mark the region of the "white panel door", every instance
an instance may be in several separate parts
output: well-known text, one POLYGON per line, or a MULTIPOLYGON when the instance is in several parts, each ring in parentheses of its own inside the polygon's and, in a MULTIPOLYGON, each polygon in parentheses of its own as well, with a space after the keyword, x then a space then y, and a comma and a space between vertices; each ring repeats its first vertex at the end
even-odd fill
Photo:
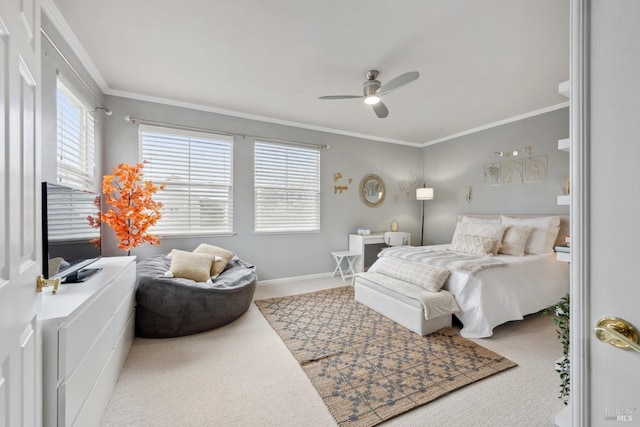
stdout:
POLYGON ((574 282, 572 306, 572 379, 573 426, 613 426, 617 425, 640 426, 640 352, 618 348, 598 340, 593 333, 599 319, 611 316, 620 317, 640 329, 640 29, 640 0, 573 0, 572 5, 572 137, 578 145, 572 148, 572 160, 574 168, 574 182, 578 182, 578 191, 572 195, 573 234, 579 241, 572 268, 574 282))
POLYGON ((40 295, 36 293, 36 278, 41 272, 40 155, 40 0, 1 0, 0 5, 0 133, 3 145, 0 155, 0 272, 0 427, 33 426, 41 424, 40 405, 41 397, 39 332, 36 323, 36 316, 41 303, 40 295))

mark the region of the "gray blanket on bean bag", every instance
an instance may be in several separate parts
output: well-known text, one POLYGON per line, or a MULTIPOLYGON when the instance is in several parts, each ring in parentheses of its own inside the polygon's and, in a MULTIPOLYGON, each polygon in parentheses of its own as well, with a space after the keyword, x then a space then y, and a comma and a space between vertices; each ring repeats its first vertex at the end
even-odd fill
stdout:
POLYGON ((255 267, 237 258, 230 261, 226 268, 212 283, 196 282, 186 279, 164 277, 164 273, 169 270, 171 260, 162 255, 141 260, 137 263, 136 320, 136 335, 141 337, 156 338, 164 338, 188 335, 212 329, 229 323, 241 316, 249 307, 253 298, 257 281, 255 267))

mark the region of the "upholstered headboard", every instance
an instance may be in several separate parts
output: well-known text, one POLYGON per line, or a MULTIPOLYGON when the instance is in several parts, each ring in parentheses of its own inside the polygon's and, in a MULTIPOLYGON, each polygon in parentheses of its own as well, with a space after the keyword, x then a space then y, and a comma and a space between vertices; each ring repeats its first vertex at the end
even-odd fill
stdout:
MULTIPOLYGON (((503 214, 506 216, 517 218, 528 218, 537 217, 552 216, 556 216, 560 218, 560 229, 556 240, 556 244, 564 244, 564 236, 570 235, 570 226, 569 215, 547 214, 536 214, 532 215, 528 214, 503 214)), ((500 214, 472 214, 459 214, 456 219, 461 222, 463 216, 467 216, 479 218, 500 218, 500 214)))

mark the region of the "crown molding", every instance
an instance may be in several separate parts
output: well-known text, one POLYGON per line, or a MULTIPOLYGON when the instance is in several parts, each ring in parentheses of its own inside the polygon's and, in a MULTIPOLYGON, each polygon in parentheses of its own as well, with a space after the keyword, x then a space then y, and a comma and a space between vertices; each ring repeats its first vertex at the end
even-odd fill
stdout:
POLYGON ((74 33, 55 4, 53 0, 41 0, 41 7, 42 11, 47 17, 66 43, 67 43, 73 53, 78 59, 82 65, 103 93, 107 92, 109 88, 107 83, 74 33))
POLYGON ((297 122, 279 119, 271 117, 245 113, 197 104, 179 101, 130 92, 129 91, 111 90, 104 91, 106 95, 114 96, 142 101, 150 102, 190 109, 257 121, 293 127, 346 136, 369 140, 415 147, 421 147, 420 143, 387 138, 336 129, 297 122))
POLYGON ((569 107, 569 101, 554 105, 520 115, 511 117, 500 121, 495 122, 475 128, 469 130, 454 134, 434 140, 425 142, 419 145, 420 147, 424 147, 447 141, 453 139, 503 125, 528 118, 536 116, 564 108, 569 107))
POLYGON ((570 102, 566 102, 530 112, 433 140, 419 143, 382 137, 292 121, 284 120, 271 117, 244 113, 236 111, 179 101, 131 92, 111 89, 102 75, 64 18, 53 0, 41 0, 42 10, 82 65, 104 94, 138 100, 208 112, 246 119, 322 132, 375 141, 421 148, 485 130, 567 107, 570 102))

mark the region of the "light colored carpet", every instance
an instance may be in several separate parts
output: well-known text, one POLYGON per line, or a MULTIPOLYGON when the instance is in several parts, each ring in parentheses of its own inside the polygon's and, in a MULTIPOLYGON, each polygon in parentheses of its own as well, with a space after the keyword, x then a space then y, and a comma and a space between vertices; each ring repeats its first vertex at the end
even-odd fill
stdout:
MULTIPOLYGON (((102 426, 276 426, 280 427, 323 426, 336 426, 334 420, 304 372, 256 306, 252 304, 248 312, 233 323, 215 330, 187 337, 157 340, 136 338, 115 390, 102 419, 102 426)), ((380 426, 453 426, 553 426, 554 415, 565 406, 557 399, 559 379, 553 364, 562 351, 549 316, 537 314, 518 322, 512 322, 496 328, 493 338, 472 340, 512 360, 520 366, 466 387, 388 421, 380 426)), ((326 278, 257 286, 255 300, 307 292, 345 285, 340 279, 326 278)))

